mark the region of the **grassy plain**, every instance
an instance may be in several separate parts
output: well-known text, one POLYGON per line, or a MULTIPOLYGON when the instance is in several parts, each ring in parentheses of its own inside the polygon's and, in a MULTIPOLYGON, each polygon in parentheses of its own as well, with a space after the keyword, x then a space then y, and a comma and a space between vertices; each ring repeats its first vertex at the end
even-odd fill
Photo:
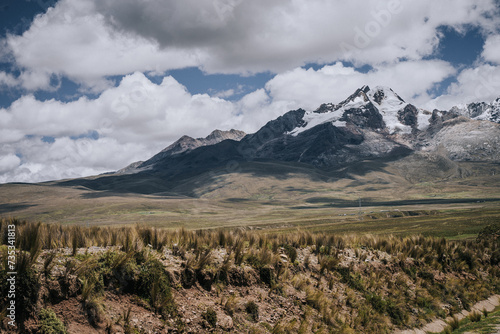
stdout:
POLYGON ((298 169, 264 174, 262 170, 270 169, 265 163, 255 164, 238 173, 204 175, 188 180, 166 192, 147 194, 128 192, 97 191, 79 185, 63 186, 56 182, 40 184, 12 184, 0 185, 0 216, 54 223, 88 226, 121 226, 141 223, 169 229, 185 228, 192 229, 222 228, 275 229, 282 232, 299 229, 317 232, 388 234, 406 235, 419 234, 461 239, 473 236, 486 225, 500 221, 500 167, 496 165, 472 164, 461 166, 469 171, 468 177, 453 177, 437 179, 423 178, 424 182, 417 183, 408 181, 398 168, 391 165, 368 172, 361 171, 332 174, 315 174, 298 169))

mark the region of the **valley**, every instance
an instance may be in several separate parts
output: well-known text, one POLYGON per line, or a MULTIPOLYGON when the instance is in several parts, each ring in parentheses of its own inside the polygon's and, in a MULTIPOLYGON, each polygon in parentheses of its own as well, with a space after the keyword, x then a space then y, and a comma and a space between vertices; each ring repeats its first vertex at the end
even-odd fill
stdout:
MULTIPOLYGON (((407 103, 388 87, 362 87, 340 104, 322 104, 316 111, 293 110, 269 122, 254 134, 215 130, 205 138, 182 137, 151 158, 105 174, 33 184, 13 183, 0 185, 0 232, 6 234, 10 226, 15 226, 17 255, 20 261, 20 296, 16 299, 23 311, 19 325, 23 333, 186 333, 201 332, 268 333, 402 333, 420 328, 437 328, 444 333, 460 332, 460 328, 496 325, 500 287, 500 163, 498 103, 467 106, 446 111, 426 111, 407 103)), ((6 259, 7 247, 2 245, 0 255, 6 259)), ((8 275, 4 264, 0 275, 8 275)), ((6 318, 0 318, 5 329, 6 318)))
MULTIPOLYGON (((269 162, 242 164, 239 173, 225 173, 214 171, 189 180, 172 188, 177 192, 149 194, 92 190, 81 186, 63 186, 58 182, 34 185, 10 184, 0 186, 0 215, 50 223, 74 224, 82 226, 120 226, 142 224, 171 229, 184 228, 194 229, 233 228, 293 230, 298 228, 312 231, 323 230, 338 233, 391 233, 405 235, 419 233, 457 238, 459 234, 471 235, 500 217, 500 191, 497 186, 500 181, 500 167, 494 164, 464 163, 460 168, 469 172, 467 177, 456 175, 443 180, 425 176, 424 182, 412 183, 404 177, 405 169, 393 163, 385 164, 375 171, 365 172, 360 164, 357 170, 344 170, 328 173, 320 170, 296 166, 292 167, 269 162)), ((374 166, 377 162, 366 162, 374 166)))

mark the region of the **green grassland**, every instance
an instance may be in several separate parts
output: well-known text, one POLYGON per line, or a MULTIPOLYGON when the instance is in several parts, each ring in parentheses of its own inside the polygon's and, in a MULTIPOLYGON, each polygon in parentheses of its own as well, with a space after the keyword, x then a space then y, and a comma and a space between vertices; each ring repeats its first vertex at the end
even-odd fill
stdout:
POLYGON ((472 321, 470 317, 466 317, 461 321, 457 323, 459 327, 450 333, 457 334, 464 334, 468 333, 479 334, 497 334, 500 330, 500 308, 496 308, 493 312, 483 314, 479 321, 472 321))
POLYGON ((253 163, 237 173, 216 172, 186 180, 165 192, 150 194, 121 191, 97 191, 78 185, 62 185, 56 182, 40 184, 12 184, 0 185, 0 217, 10 217, 50 223, 109 226, 121 226, 139 223, 170 229, 184 228, 193 229, 245 227, 251 229, 274 229, 281 231, 300 229, 318 232, 393 234, 409 235, 414 233, 460 239, 474 236, 483 226, 500 221, 500 167, 496 164, 463 163, 460 168, 469 172, 447 177, 433 178, 428 175, 417 180, 408 181, 400 167, 390 164, 371 170, 346 170, 329 173, 284 167, 280 174, 274 164, 270 168, 268 163, 253 163))

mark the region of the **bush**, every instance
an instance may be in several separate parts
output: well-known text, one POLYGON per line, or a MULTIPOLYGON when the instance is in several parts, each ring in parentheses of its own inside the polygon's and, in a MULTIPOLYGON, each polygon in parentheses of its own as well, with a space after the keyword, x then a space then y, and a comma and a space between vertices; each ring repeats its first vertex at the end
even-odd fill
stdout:
POLYGON ((88 317, 89 321, 90 322, 92 326, 97 327, 99 323, 103 321, 104 319, 104 312, 102 304, 95 298, 92 298, 84 303, 84 307, 88 317))
MULTIPOLYGON (((16 309, 23 311, 18 313, 20 322, 22 322, 29 317, 34 315, 35 308, 38 298, 38 294, 40 287, 40 282, 37 273, 32 266, 30 259, 30 254, 23 252, 19 252, 17 256, 17 265, 16 288, 16 309)), ((5 270, 4 275, 0 274, 2 283, 6 283, 7 273, 5 270)), ((8 295, 2 291, 2 298, 4 298, 8 295)), ((2 289, 8 287, 4 284, 2 284, 2 289)))
POLYGON ((432 281, 434 280, 434 276, 431 272, 425 271, 422 271, 418 272, 418 277, 423 278, 421 279, 432 281))
POLYGON ((471 322, 479 322, 481 319, 481 314, 477 312, 474 312, 470 313, 468 317, 471 322))
POLYGON ((500 235, 500 224, 496 223, 498 224, 492 224, 487 226, 478 234, 477 241, 480 242, 487 240, 490 240, 495 241, 499 239, 500 235))
POLYGON ((217 321, 217 315, 215 311, 211 308, 209 307, 206 311, 202 316, 204 320, 206 320, 208 324, 212 327, 216 327, 217 321))
POLYGON ((235 295, 231 295, 227 300, 225 304, 224 305, 224 310, 228 315, 232 317, 234 314, 236 310, 237 304, 237 300, 235 295))
POLYGON ((273 268, 268 266, 266 266, 261 268, 260 267, 259 273, 260 271, 260 277, 263 283, 264 283, 270 286, 274 284, 275 282, 275 274, 273 268))
POLYGON ((350 268, 346 267, 341 267, 336 270, 342 275, 342 279, 341 281, 346 284, 353 289, 362 292, 365 290, 363 281, 362 280, 361 276, 359 273, 355 274, 352 274, 350 268))
POLYGON ((294 263, 297 258, 297 252, 296 248, 287 244, 284 246, 287 257, 288 256, 290 263, 294 263))
POLYGON ((388 313, 391 318, 393 323, 396 325, 402 325, 405 323, 406 319, 406 315, 402 308, 395 304, 391 301, 389 301, 386 306, 387 310, 388 313))
POLYGON ((452 316, 454 317, 449 321, 448 320, 448 324, 452 331, 453 331, 459 328, 460 327, 460 323, 457 317, 456 316, 452 316))
POLYGON ((136 292, 138 295, 148 300, 153 308, 158 312, 173 315, 175 312, 175 305, 171 290, 170 281, 162 263, 155 259, 149 259, 139 269, 139 273, 135 284, 136 292))
POLYGON ((38 315, 39 323, 39 333, 44 334, 66 334, 67 332, 65 327, 63 323, 51 309, 42 309, 38 315))
POLYGON ((366 298, 368 302, 372 305, 375 310, 381 314, 382 314, 385 312, 386 308, 386 303, 383 298, 378 295, 374 294, 369 294, 366 298))
POLYGON ((250 316, 252 320, 252 321, 257 322, 259 318, 259 309, 257 304, 253 301, 250 301, 246 303, 245 309, 246 311, 250 316))

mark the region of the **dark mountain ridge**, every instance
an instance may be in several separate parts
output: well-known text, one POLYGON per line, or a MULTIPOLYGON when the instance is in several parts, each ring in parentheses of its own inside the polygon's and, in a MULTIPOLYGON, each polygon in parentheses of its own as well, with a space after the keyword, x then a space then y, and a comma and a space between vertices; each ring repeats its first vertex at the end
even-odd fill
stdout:
POLYGON ((243 164, 254 161, 274 161, 282 163, 299 163, 312 169, 317 168, 327 171, 337 170, 369 160, 397 161, 412 154, 423 153, 430 161, 439 155, 447 161, 477 161, 500 162, 499 125, 489 120, 495 114, 494 108, 500 103, 480 107, 481 112, 473 104, 464 109, 454 108, 449 111, 426 111, 406 102, 390 88, 363 86, 339 104, 328 103, 311 112, 300 109, 290 111, 274 120, 270 121, 255 133, 246 135, 242 131, 233 130, 225 132, 217 130, 202 140, 184 136, 174 143, 147 161, 136 163, 111 176, 69 181, 70 184, 78 183, 92 189, 113 190, 127 191, 151 193, 167 191, 192 178, 207 172, 232 173, 238 171, 243 164))

